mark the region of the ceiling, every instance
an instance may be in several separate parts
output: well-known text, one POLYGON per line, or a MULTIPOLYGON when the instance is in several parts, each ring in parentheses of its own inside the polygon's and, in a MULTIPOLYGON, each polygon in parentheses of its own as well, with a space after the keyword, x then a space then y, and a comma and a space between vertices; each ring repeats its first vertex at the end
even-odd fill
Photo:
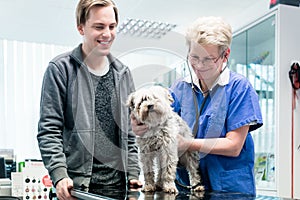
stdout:
POLYGON ((236 18, 242 15, 246 12, 248 17, 257 13, 263 12, 268 10, 268 4, 269 0, 230 0, 226 1, 226 5, 224 0, 155 0, 114 0, 120 8, 121 19, 128 17, 135 18, 139 18, 158 21, 167 22, 175 24, 178 24, 177 30, 181 31, 190 23, 194 20, 201 16, 214 15, 223 17, 230 22, 234 24, 239 23, 238 21, 243 21, 241 20, 246 18, 236 18))
MULTIPOLYGON (((0 0, 0 15, 2 27, 0 31, 0 38, 15 40, 38 42, 72 46, 76 46, 81 40, 75 25, 75 8, 78 1, 74 0, 0 0)), ((172 23, 177 25, 172 34, 181 39, 187 25, 200 16, 214 15, 224 17, 232 26, 234 31, 235 30, 269 11, 269 0, 230 0, 226 1, 222 0, 132 0, 115 0, 120 14, 120 23, 127 18, 134 18, 172 23)), ((118 45, 114 44, 114 48, 120 51, 125 47, 134 43, 139 47, 139 44, 156 43, 160 43, 160 41, 149 40, 119 36, 119 41, 118 45)), ((174 45, 175 40, 168 41, 169 45, 174 45)))

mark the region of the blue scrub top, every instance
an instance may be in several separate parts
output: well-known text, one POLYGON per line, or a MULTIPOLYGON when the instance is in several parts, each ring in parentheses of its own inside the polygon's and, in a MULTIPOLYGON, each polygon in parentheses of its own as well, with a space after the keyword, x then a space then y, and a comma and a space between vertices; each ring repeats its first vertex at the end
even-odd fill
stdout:
MULTIPOLYGON (((262 126, 263 122, 260 108, 258 95, 248 80, 243 76, 234 72, 230 71, 229 78, 229 82, 223 86, 217 85, 210 91, 201 114, 198 121, 196 118, 196 112, 193 94, 193 90, 190 83, 183 80, 176 82, 170 89, 172 95, 175 100, 173 104, 174 109, 187 123, 192 130, 194 126, 195 122, 199 123, 199 127, 195 138, 208 138, 225 137, 227 132, 234 130, 243 126, 251 124, 243 149, 238 157, 232 157, 217 155, 200 153, 200 163, 199 163, 202 182, 208 190, 227 192, 238 192, 252 195, 256 195, 254 172, 254 144, 250 132, 262 126)), ((185 169, 177 169, 177 179, 185 185, 189 185, 188 175, 185 169)), ((201 104, 203 103, 204 97, 197 87, 195 86, 196 95, 198 103, 198 111, 200 111, 201 104)))

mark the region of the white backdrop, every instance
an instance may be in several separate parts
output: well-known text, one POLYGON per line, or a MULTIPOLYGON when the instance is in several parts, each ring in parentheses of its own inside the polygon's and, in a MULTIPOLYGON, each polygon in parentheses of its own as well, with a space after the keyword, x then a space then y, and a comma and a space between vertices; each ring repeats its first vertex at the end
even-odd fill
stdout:
POLYGON ((50 60, 60 53, 70 50, 70 47, 52 45, 35 43, 31 43, 19 41, 0 40, 0 149, 13 149, 16 156, 17 162, 22 161, 28 158, 40 159, 40 154, 38 148, 36 136, 37 134, 37 126, 39 115, 39 109, 41 86, 44 72, 50 60))

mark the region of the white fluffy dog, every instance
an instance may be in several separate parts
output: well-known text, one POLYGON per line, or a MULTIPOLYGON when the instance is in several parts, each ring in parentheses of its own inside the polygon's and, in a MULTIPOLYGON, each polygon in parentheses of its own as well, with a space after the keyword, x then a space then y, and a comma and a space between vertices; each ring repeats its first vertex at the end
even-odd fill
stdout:
POLYGON ((177 147, 177 134, 179 134, 186 138, 191 138, 193 137, 189 127, 187 125, 178 114, 173 111, 171 105, 173 99, 168 90, 160 86, 151 86, 153 87, 140 89, 129 95, 127 105, 130 107, 131 113, 139 122, 145 124, 149 127, 147 132, 142 136, 137 138, 137 142, 139 149, 140 161, 142 165, 144 174, 145 184, 142 191, 147 192, 151 192, 162 189, 164 192, 173 193, 177 193, 178 191, 175 184, 177 162, 185 166, 189 173, 190 178, 190 182, 193 187, 193 191, 203 191, 204 187, 200 185, 201 179, 198 171, 199 153, 187 151, 182 152, 178 152, 177 147))

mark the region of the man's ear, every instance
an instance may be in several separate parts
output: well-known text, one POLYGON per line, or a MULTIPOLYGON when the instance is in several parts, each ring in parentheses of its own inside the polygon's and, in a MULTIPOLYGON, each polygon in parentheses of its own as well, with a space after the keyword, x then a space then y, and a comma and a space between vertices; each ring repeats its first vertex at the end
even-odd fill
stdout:
POLYGON ((77 29, 80 34, 80 35, 84 35, 84 29, 82 24, 81 24, 77 26, 77 29))

